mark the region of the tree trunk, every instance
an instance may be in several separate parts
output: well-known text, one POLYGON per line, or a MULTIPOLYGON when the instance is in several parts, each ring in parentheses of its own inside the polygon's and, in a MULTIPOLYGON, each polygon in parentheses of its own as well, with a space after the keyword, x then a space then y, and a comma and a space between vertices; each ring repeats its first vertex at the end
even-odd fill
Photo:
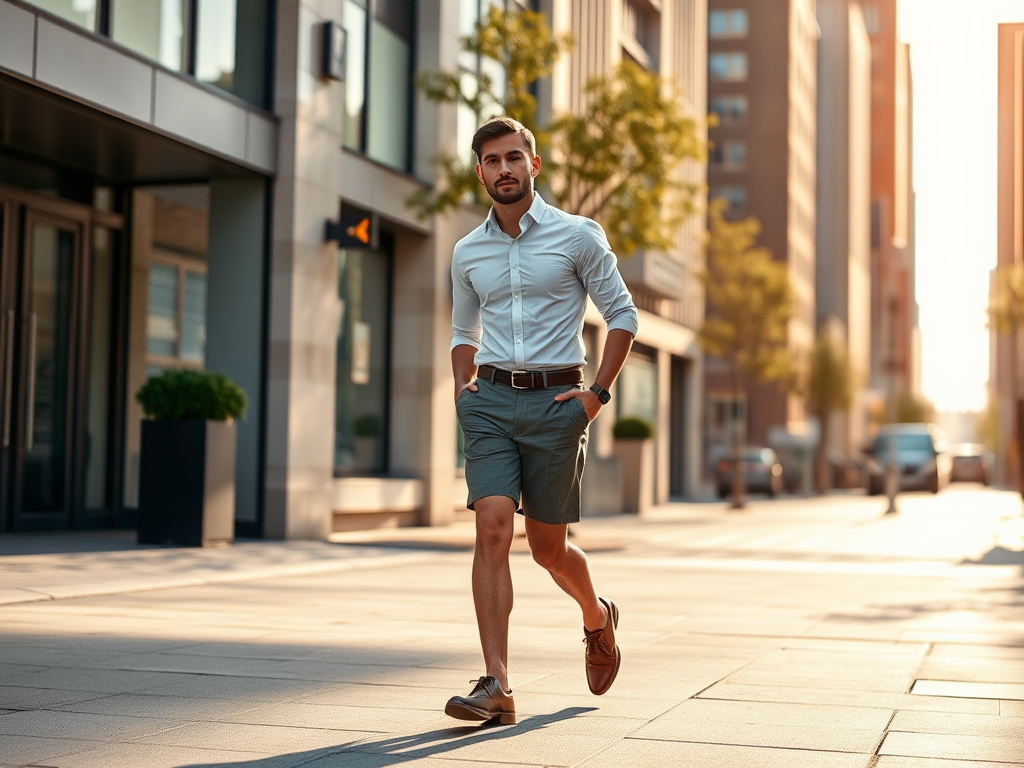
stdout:
MULTIPOLYGON (((742 424, 742 429, 735 429, 733 437, 733 473, 731 509, 737 510, 745 508, 745 481, 742 458, 743 454, 743 438, 746 432, 746 425, 742 424)), ((738 413, 740 398, 739 375, 735 361, 732 361, 733 405, 738 413)))
POLYGON ((823 495, 829 488, 827 453, 830 434, 829 426, 830 414, 825 412, 818 414, 820 428, 819 433, 819 442, 816 453, 815 462, 815 490, 818 495, 823 495))

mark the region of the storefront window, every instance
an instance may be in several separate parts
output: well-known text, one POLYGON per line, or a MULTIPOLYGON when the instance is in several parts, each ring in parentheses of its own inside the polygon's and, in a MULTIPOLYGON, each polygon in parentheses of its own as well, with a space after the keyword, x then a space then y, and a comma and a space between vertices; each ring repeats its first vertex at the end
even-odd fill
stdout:
POLYGON ((87 397, 85 465, 85 508, 90 509, 104 509, 110 506, 108 479, 111 343, 113 326, 114 292, 114 258, 117 233, 102 227, 94 228, 90 288, 89 365, 87 397))
POLYGON ((389 389, 387 361, 390 331, 390 237, 381 232, 381 250, 339 249, 337 253, 338 285, 341 314, 337 348, 336 415, 334 467, 337 475, 380 473, 387 471, 388 401, 389 389))
POLYGON ((365 103, 366 33, 366 11, 354 0, 345 0, 343 11, 343 25, 346 32, 346 72, 343 122, 343 145, 351 149, 361 151, 363 143, 363 119, 365 103))
POLYGON ((195 76, 199 80, 232 93, 234 83, 235 59, 236 0, 201 0, 198 4, 198 16, 196 34, 196 67, 195 76))
POLYGON ((113 6, 112 36, 115 41, 174 70, 181 70, 183 60, 183 45, 185 24, 183 0, 134 0, 129 3, 118 3, 113 6))
POLYGON ((95 32, 97 12, 97 0, 28 0, 31 4, 68 21, 95 32))
POLYGON ((371 14, 367 12, 365 0, 345 0, 343 22, 347 36, 345 98, 343 121, 343 145, 352 150, 363 152, 373 159, 401 171, 409 168, 409 142, 411 118, 412 47, 414 12, 414 0, 376 0, 371 14))

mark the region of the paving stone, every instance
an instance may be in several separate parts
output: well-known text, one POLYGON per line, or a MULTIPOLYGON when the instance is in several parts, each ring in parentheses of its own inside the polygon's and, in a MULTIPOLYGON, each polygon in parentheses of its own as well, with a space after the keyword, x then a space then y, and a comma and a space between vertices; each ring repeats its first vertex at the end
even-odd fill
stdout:
POLYGON ((5 681, 6 685, 46 689, 71 689, 101 693, 116 693, 137 692, 181 682, 183 676, 175 674, 119 670, 108 670, 81 668, 51 668, 43 671, 19 675, 5 681))
POLYGON ((0 719, 0 734, 7 736, 33 736, 53 738, 104 741, 123 741, 154 734, 176 725, 168 720, 122 716, 99 715, 88 713, 60 712, 48 710, 18 712, 0 719))
POLYGON ((912 675, 889 676, 880 674, 863 674, 853 671, 843 674, 824 674, 806 671, 802 672, 794 670, 784 671, 757 671, 744 668, 730 675, 725 681, 736 684, 764 686, 816 687, 842 689, 856 688, 867 691, 898 693, 906 692, 913 681, 912 675))
POLYGON ((783 686, 747 685, 736 684, 726 681, 714 685, 700 693, 698 698, 747 701, 777 702, 801 704, 880 707, 893 710, 909 709, 996 715, 1000 712, 998 702, 991 700, 925 696, 914 696, 910 694, 844 689, 811 688, 783 686))
POLYGON ((1024 717, 1024 701, 1014 700, 1002 700, 1000 703, 1000 714, 1008 716, 1024 717))
POLYGON ((896 731, 918 733, 951 734, 966 734, 980 736, 1016 736, 1024 740, 1024 718, 994 715, 977 715, 913 711, 898 711, 889 727, 890 732, 896 731))
POLYGON ((1024 742, 1019 735, 1015 737, 997 737, 919 733, 889 732, 878 751, 879 755, 899 755, 915 757, 928 757, 949 760, 966 760, 1019 763, 1024 762, 1024 742))
POLYGON ((1003 658, 969 657, 954 658, 950 657, 936 658, 929 657, 923 664, 916 676, 921 679, 975 682, 1024 683, 1024 660, 1014 660, 1003 658))
POLYGON ((865 768, 869 759, 867 755, 816 751, 800 751, 755 747, 663 741, 648 741, 636 738, 630 738, 580 763, 578 768, 649 768, 653 766, 699 766, 703 768, 829 768, 865 768))
POLYGON ((302 763, 302 768, 391 768, 399 764, 404 768, 482 768, 548 768, 548 763, 494 762, 475 758, 470 764, 463 760, 428 757, 408 760, 402 759, 398 762, 390 756, 352 751, 345 751, 327 755, 308 763, 302 763))
POLYGON ((260 707, 215 719, 226 722, 292 727, 315 728, 387 733, 430 730, 452 724, 452 720, 443 714, 444 701, 434 701, 431 708, 414 708, 400 698, 395 698, 390 707, 373 707, 315 704, 296 702, 260 707))
POLYGON ((691 722, 669 721, 662 718, 637 730, 632 736, 638 739, 643 739, 770 747, 797 750, 844 752, 868 754, 873 752, 881 737, 881 731, 835 727, 835 725, 814 727, 782 725, 775 725, 769 728, 759 724, 716 722, 691 722))
POLYGON ((187 675, 184 680, 148 690, 147 693, 154 695, 188 697, 208 699, 226 699, 242 703, 251 702, 269 702, 286 700, 308 695, 322 688, 322 684, 305 681, 271 679, 254 677, 240 677, 213 675, 187 675))
POLYGON ((81 740, 13 735, 4 735, 2 742, 3 759, 15 765, 37 764, 41 763, 48 764, 54 763, 56 759, 67 755, 71 755, 96 746, 96 742, 81 740))
POLYGON ((260 706, 262 702, 245 702, 226 699, 204 699, 192 697, 166 696, 143 694, 120 694, 91 699, 81 702, 63 705, 53 708, 63 711, 109 715, 129 715, 178 721, 223 719, 239 712, 260 706))
POLYGON ((88 691, 72 691, 52 688, 44 689, 16 686, 0 686, 0 706, 8 707, 19 710, 40 709, 105 697, 105 694, 88 691))
POLYGON ((317 749, 343 749, 380 735, 352 730, 277 726, 254 724, 240 724, 221 722, 186 723, 136 740, 141 743, 197 748, 213 745, 245 745, 247 751, 275 754, 317 749))
POLYGON ((884 755, 878 758, 875 768, 1006 768, 1013 765, 1024 765, 1024 764, 1000 762, 1002 763, 969 761, 908 757, 884 755))
POLYGON ((1024 684, 1008 683, 987 683, 920 679, 914 683, 911 693, 917 695, 933 695, 975 698, 1002 699, 1024 700, 1024 684))
POLYGON ((129 766, 143 768, 238 768, 289 768, 306 765, 308 761, 316 759, 325 750, 312 750, 286 754, 261 753, 250 751, 235 751, 218 748, 201 749, 188 747, 129 743, 116 743, 99 746, 56 759, 48 759, 45 764, 54 768, 111 768, 115 766, 129 766))

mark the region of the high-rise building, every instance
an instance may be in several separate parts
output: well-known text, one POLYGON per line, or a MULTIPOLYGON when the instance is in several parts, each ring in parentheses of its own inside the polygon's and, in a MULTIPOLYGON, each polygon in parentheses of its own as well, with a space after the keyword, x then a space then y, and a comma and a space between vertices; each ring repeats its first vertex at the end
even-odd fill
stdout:
MULTIPOLYGON (((141 411, 133 396, 151 374, 172 367, 226 372, 249 393, 248 417, 237 426, 236 531, 249 536, 318 537, 353 527, 445 523, 466 510, 450 364, 451 250, 487 213, 466 204, 450 215, 421 218, 407 200, 437 181, 436 155, 466 158, 479 115, 426 100, 414 87, 417 70, 436 69, 501 77, 500 66, 465 54, 460 41, 496 0, 193 0, 186 2, 0 0, 0 370, 0 531, 132 526, 138 505, 141 411)), ((642 255, 622 268, 641 308, 641 331, 610 406, 592 428, 591 458, 610 460, 615 415, 647 416, 659 423, 654 498, 695 493, 699 479, 701 360, 694 338, 703 310, 696 274, 700 261, 700 221, 682 227, 671 253, 642 255)), ((576 53, 535 89, 546 115, 579 108, 585 81, 627 57, 685 85, 694 116, 705 116, 706 0, 497 0, 503 8, 544 10, 557 30, 576 33, 576 53)), ((589 314, 586 331, 592 361, 600 353, 601 317, 589 314)), ((704 165, 678 169, 701 185, 704 165)))
MULTIPOLYGON (((709 196, 728 200, 728 217, 755 216, 763 225, 759 244, 770 249, 775 259, 786 264, 794 290, 795 313, 788 330, 789 344, 794 350, 809 350, 815 334, 816 108, 818 31, 813 0, 711 0, 709 7, 708 87, 709 111, 719 116, 718 126, 708 132, 713 145, 708 170, 709 196)), ((729 443, 734 429, 741 429, 747 442, 779 445, 807 439, 808 423, 802 401, 772 385, 749 384, 746 401, 736 402, 732 382, 722 361, 710 359, 705 363, 707 412, 706 449, 709 459, 729 443)))
MULTIPOLYGON (((998 34, 997 199, 997 270, 1024 266, 1024 24, 999 24, 998 34)), ((997 334, 992 330, 988 393, 990 406, 999 410, 1001 460, 997 475, 1002 482, 1019 482, 1019 459, 1021 446, 1016 445, 1014 418, 1020 412, 1019 403, 1024 394, 1024 378, 1021 374, 1021 367, 1024 362, 1024 334, 997 334)), ((993 273, 993 290, 996 277, 993 273)))
POLYGON ((909 46, 898 38, 897 0, 865 0, 863 7, 872 49, 872 93, 871 116, 872 155, 871 180, 872 213, 872 353, 870 380, 877 397, 876 408, 882 408, 899 393, 920 394, 920 343, 915 285, 914 204, 912 165, 912 83, 909 46))
POLYGON ((857 2, 849 0, 817 0, 817 16, 821 34, 818 50, 818 102, 816 274, 816 319, 819 333, 830 333, 846 348, 859 385, 849 412, 833 415, 828 450, 841 452, 847 459, 857 456, 866 440, 869 404, 863 390, 871 363, 871 224, 870 220, 871 136, 871 49, 862 9, 857 2))

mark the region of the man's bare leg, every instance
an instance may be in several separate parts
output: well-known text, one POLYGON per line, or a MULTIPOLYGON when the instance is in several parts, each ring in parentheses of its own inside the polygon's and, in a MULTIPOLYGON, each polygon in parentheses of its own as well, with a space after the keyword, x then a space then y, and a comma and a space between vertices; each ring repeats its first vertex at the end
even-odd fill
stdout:
POLYGON ((576 601, 581 607, 585 628, 591 631, 604 628, 608 621, 607 608, 598 600, 586 555, 567 539, 567 525, 554 525, 542 523, 526 518, 526 532, 534 560, 548 571, 558 586, 576 601))
POLYGON ((495 677, 505 691, 509 690, 507 670, 509 619, 513 604, 513 590, 509 561, 509 553, 514 532, 515 504, 511 498, 504 496, 489 496, 476 501, 474 507, 476 514, 476 542, 472 573, 472 587, 479 632, 487 676, 495 677))

